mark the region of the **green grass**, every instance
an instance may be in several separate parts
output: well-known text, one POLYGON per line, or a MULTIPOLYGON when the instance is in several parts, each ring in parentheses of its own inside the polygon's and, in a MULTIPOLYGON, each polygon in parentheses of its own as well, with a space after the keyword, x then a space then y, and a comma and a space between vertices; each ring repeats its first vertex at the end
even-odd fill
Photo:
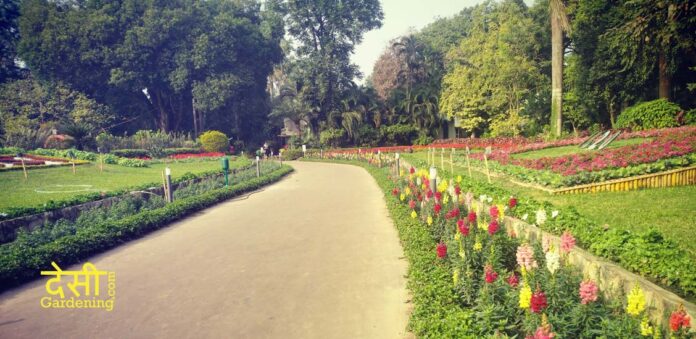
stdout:
MULTIPOLYGON (((104 165, 104 171, 100 173, 98 164, 93 163, 77 166, 76 174, 72 174, 72 167, 66 166, 28 170, 28 180, 24 179, 22 171, 8 171, 0 172, 0 198, 0 212, 9 207, 29 207, 41 205, 51 200, 57 201, 86 193, 97 192, 106 192, 149 183, 162 184, 161 172, 168 166, 172 169, 172 178, 178 178, 188 172, 199 173, 222 168, 219 159, 213 160, 188 161, 152 164, 146 168, 137 168, 114 165, 104 165), (46 191, 85 190, 78 192, 56 193, 38 193, 37 191, 46 191), (67 186, 69 185, 90 185, 88 186, 67 186)), ((238 158, 230 162, 230 167, 235 168, 250 164, 249 160, 245 158, 238 158)))
MULTIPOLYGON (((696 230, 696 210, 693 206, 696 199, 696 186, 688 186, 621 192, 605 192, 590 194, 552 195, 544 191, 515 184, 504 177, 491 177, 491 182, 519 196, 525 196, 533 198, 539 201, 546 201, 560 207, 572 206, 582 215, 599 224, 629 230, 641 231, 653 227, 663 232, 666 237, 674 241, 696 258, 696 238, 694 234, 696 230)), ((473 179, 487 181, 486 174, 472 170, 473 179)), ((415 157, 421 160, 426 160, 426 153, 420 152, 405 157, 415 157)), ((466 168, 455 166, 455 172, 464 176, 468 175, 466 168)))
MULTIPOLYGON (((546 157, 556 157, 568 155, 576 153, 580 153, 601 152, 601 151, 582 149, 575 145, 567 146, 549 148, 521 153, 513 154, 511 158, 520 159, 536 159, 546 157)), ((633 139, 618 140, 611 143, 607 148, 616 148, 631 145, 643 143, 652 139, 648 138, 631 138, 633 139)))

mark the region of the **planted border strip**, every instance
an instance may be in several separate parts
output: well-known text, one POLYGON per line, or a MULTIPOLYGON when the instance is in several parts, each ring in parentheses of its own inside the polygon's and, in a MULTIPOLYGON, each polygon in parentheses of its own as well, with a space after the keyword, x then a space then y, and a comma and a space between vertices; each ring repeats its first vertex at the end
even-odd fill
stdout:
POLYGON ((49 268, 52 260, 62 266, 67 266, 90 256, 104 251, 163 227, 175 221, 200 210, 220 202, 240 195, 277 181, 294 170, 289 166, 283 165, 282 167, 258 178, 254 178, 231 187, 214 190, 203 195, 174 201, 160 209, 145 211, 115 222, 106 222, 98 224, 91 228, 78 231, 77 234, 63 237, 53 242, 33 248, 23 248, 13 255, 0 258, 0 291, 6 290, 21 283, 32 279, 38 276, 41 270, 49 268))

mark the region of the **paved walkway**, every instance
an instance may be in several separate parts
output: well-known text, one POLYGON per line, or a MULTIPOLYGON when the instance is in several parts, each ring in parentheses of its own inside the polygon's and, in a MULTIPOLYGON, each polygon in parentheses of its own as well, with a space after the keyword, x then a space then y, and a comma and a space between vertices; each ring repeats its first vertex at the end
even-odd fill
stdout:
MULTIPOLYGON (((42 309, 38 301, 46 295, 44 278, 0 295, 0 338, 152 338, 401 338, 407 336, 408 296, 405 287, 406 262, 379 188, 363 169, 351 166, 314 163, 294 163, 296 172, 282 181, 244 199, 225 202, 142 238, 90 259, 98 269, 116 272, 115 310, 109 312, 99 309, 42 309)), ((82 264, 62 269, 79 270, 82 264)))

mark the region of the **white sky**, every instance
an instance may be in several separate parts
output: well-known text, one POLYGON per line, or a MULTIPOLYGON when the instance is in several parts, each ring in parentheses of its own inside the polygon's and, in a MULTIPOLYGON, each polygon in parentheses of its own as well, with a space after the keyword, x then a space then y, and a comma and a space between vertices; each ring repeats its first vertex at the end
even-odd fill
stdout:
MULTIPOLYGON (((370 75, 374 64, 390 40, 406 34, 410 29, 419 30, 439 17, 450 17, 460 12, 463 8, 473 6, 483 0, 381 0, 384 17, 381 28, 366 33, 361 44, 356 47, 355 52, 351 59, 353 63, 357 64, 363 74, 363 80, 370 75)), ((533 4, 533 0, 524 0, 529 5, 533 4)))

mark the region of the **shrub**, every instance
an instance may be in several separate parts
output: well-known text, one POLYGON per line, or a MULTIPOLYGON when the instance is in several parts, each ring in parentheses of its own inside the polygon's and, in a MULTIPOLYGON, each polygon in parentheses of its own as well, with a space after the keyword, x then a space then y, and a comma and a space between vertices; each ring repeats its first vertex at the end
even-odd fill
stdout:
POLYGON ((118 149, 116 150, 112 150, 111 153, 112 154, 119 157, 134 158, 139 157, 143 157, 148 156, 148 151, 144 149, 118 149))
POLYGON ((202 153, 202 152, 201 148, 193 147, 182 147, 178 148, 170 148, 164 149, 163 153, 167 156, 175 155, 180 154, 195 154, 202 153))
POLYGON ((282 156, 283 160, 294 160, 298 159, 303 156, 303 153, 301 149, 288 149, 283 151, 282 156))
POLYGON ((685 112, 683 123, 686 125, 696 125, 696 107, 685 112))
POLYGON ((0 147, 0 154, 2 154, 7 155, 7 154, 11 155, 15 155, 21 153, 25 153, 25 150, 21 148, 15 147, 0 147))
POLYGON ((682 109, 676 104, 663 99, 659 99, 651 101, 644 102, 628 108, 623 112, 619 116, 616 123, 616 128, 629 128, 633 130, 644 130, 648 129, 674 127, 679 126, 675 116, 682 109))
POLYGON ((227 136, 223 133, 215 130, 211 130, 203 133, 200 137, 200 139, 203 149, 208 152, 226 152, 229 147, 229 141, 227 136))
POLYGON ((368 124, 362 124, 357 130, 355 134, 356 144, 365 147, 373 147, 378 145, 381 141, 381 137, 378 130, 368 124))
POLYGON ((320 133, 320 144, 331 147, 339 147, 342 143, 345 137, 345 131, 341 129, 330 128, 325 130, 320 133))
POLYGON ((419 145, 427 145, 433 142, 434 140, 433 138, 425 133, 422 133, 422 131, 414 141, 414 144, 419 145))
POLYGON ((145 161, 138 159, 120 158, 117 163, 119 165, 127 167, 148 167, 147 163, 145 161))

